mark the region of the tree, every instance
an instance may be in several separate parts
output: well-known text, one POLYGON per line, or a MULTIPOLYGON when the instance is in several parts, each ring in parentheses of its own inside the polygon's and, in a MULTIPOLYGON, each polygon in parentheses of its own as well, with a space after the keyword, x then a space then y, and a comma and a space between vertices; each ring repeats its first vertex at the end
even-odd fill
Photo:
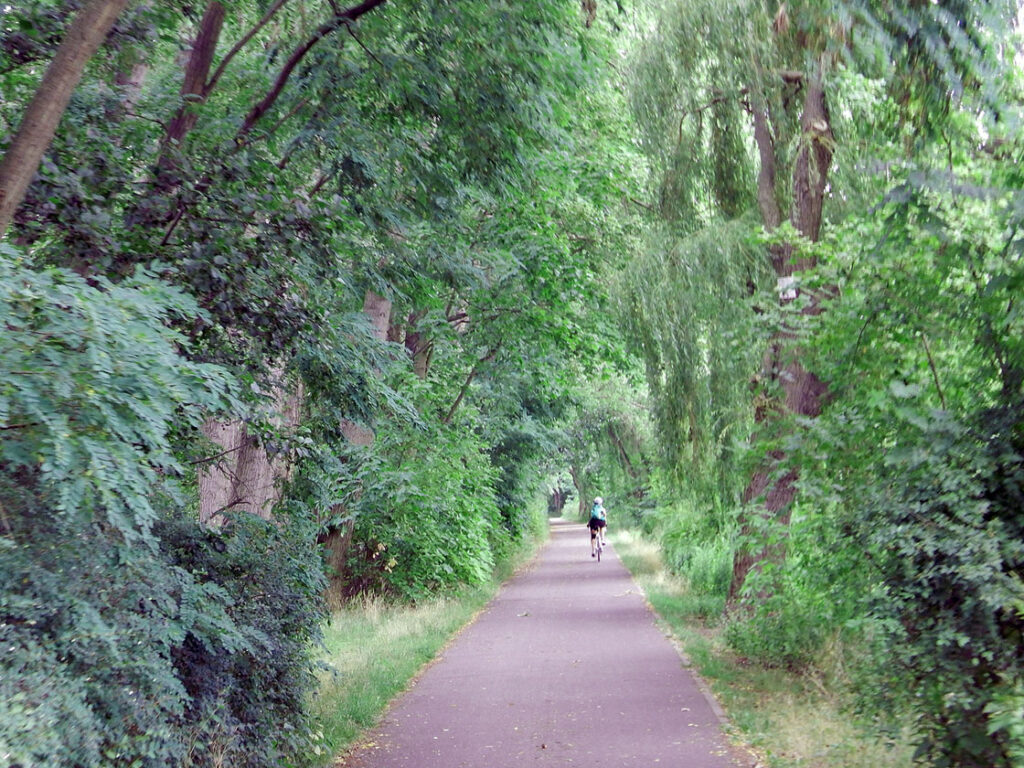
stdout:
POLYGON ((20 204, 46 150, 51 142, 60 120, 89 60, 97 50, 118 17, 128 4, 128 0, 92 0, 77 14, 46 72, 33 99, 26 109, 19 129, 0 162, 0 238, 6 232, 20 204))

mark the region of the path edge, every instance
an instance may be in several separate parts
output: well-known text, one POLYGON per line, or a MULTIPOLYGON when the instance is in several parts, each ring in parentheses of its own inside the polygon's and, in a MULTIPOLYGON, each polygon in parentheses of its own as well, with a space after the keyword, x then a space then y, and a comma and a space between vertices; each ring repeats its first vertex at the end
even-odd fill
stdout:
POLYGON ((446 653, 459 637, 477 622, 482 615, 488 611, 506 585, 536 565, 542 552, 552 541, 549 534, 539 541, 532 554, 515 567, 507 577, 497 584, 493 595, 464 622, 460 627, 456 629, 438 649, 434 656, 423 664, 407 681, 404 687, 393 695, 377 716, 373 724, 364 729, 346 748, 334 755, 326 765, 332 768, 344 768, 350 764, 350 760, 367 748, 367 743, 372 733, 378 729, 399 700, 409 692, 429 669, 443 659, 446 653))

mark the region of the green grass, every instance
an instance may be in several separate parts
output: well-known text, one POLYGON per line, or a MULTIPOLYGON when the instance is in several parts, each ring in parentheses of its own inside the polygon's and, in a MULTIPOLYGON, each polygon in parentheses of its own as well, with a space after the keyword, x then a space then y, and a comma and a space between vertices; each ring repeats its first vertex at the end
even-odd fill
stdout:
MULTIPOLYGON (((684 581, 667 572, 663 566, 658 545, 628 530, 611 534, 617 551, 667 628, 671 631, 696 670, 707 682, 732 722, 734 739, 752 752, 761 765, 777 768, 908 768, 913 765, 912 748, 905 741, 892 745, 855 721, 843 705, 842 674, 800 674, 781 669, 769 669, 747 663, 730 652, 723 640, 723 627, 717 618, 722 613, 723 599, 693 593, 684 581)), ((837 645, 826 650, 821 659, 820 669, 841 670, 843 649, 837 645)))
POLYGON ((364 731, 374 726, 390 701, 407 687, 408 683, 493 596, 502 582, 535 551, 535 546, 522 551, 515 560, 501 567, 490 584, 413 605, 390 602, 379 598, 360 599, 333 613, 325 628, 320 686, 311 707, 320 737, 318 753, 323 765, 351 747, 364 731))

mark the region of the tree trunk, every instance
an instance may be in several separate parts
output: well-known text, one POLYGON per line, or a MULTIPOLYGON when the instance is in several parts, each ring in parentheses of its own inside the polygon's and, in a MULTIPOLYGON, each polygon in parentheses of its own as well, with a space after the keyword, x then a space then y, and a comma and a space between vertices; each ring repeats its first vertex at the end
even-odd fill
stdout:
MULTIPOLYGON (((817 241, 820 235, 824 197, 832 155, 833 141, 826 98, 820 79, 814 78, 806 82, 801 124, 801 141, 793 172, 793 204, 791 219, 796 229, 811 242, 817 241)), ((763 382, 780 384, 783 394, 781 411, 810 418, 819 415, 826 387, 813 373, 804 369, 792 335, 783 331, 772 341, 762 366, 763 382)), ((764 496, 762 515, 782 526, 788 526, 796 492, 797 470, 790 469, 777 476, 777 469, 786 457, 781 451, 769 452, 766 464, 753 475, 743 495, 746 504, 764 496)), ((729 594, 729 603, 735 603, 750 572, 768 560, 783 560, 786 548, 780 544, 757 551, 738 550, 735 556, 729 594)), ((780 302, 794 301, 798 293, 790 290, 788 281, 795 273, 815 266, 812 258, 805 258, 793 263, 791 249, 784 247, 772 250, 772 261, 779 281, 780 302)), ((763 167, 768 157, 774 167, 774 151, 762 143, 770 139, 765 120, 754 113, 755 135, 762 161, 762 176, 759 180, 759 202, 762 196, 761 184, 767 184, 763 167)), ((761 203, 765 226, 782 221, 777 206, 761 203)), ((770 419, 777 406, 766 404, 758 407, 754 418, 759 422, 770 419)), ((821 310, 813 296, 801 313, 816 314, 821 310)), ((751 533, 751 526, 744 520, 742 535, 751 533)))
POLYGON ((423 311, 409 314, 408 321, 408 328, 405 334, 404 343, 406 349, 412 360, 414 371, 418 378, 425 379, 429 370, 429 366, 432 349, 432 345, 428 339, 416 329, 424 315, 423 311))
POLYGON ((381 341, 386 341, 389 327, 392 305, 391 300, 368 289, 364 297, 363 311, 370 321, 374 331, 374 337, 381 341))
POLYGON ((630 459, 627 451, 613 424, 609 423, 607 429, 609 436, 619 455, 620 463, 627 474, 631 479, 635 480, 640 476, 630 459))
MULTIPOLYGON (((241 419, 227 422, 208 420, 202 427, 203 434, 222 450, 218 461, 202 468, 199 473, 199 514, 201 523, 212 526, 223 525, 226 513, 243 511, 268 520, 272 518, 273 507, 280 499, 280 484, 289 476, 291 469, 285 459, 270 452, 251 435, 241 419)), ((276 425, 286 430, 299 424, 303 389, 300 387, 290 395, 286 395, 283 389, 276 389, 276 425)))
MULTIPOLYGON (((346 559, 354 528, 354 520, 346 514, 345 508, 338 504, 332 510, 332 515, 344 519, 344 523, 321 534, 319 541, 325 551, 328 568, 328 581, 327 598, 330 603, 337 604, 343 599, 346 559)), ((390 327, 392 304, 391 300, 368 289, 364 296, 363 312, 367 315, 373 329, 373 336, 382 342, 387 340, 390 327)), ((345 438, 350 444, 363 447, 369 447, 373 445, 375 437, 372 429, 349 420, 342 420, 341 431, 345 438)))
MULTIPOLYGON (((216 0, 212 0, 207 6, 201 21, 186 68, 185 75, 180 91, 183 102, 177 113, 168 126, 165 137, 165 145, 176 145, 180 143, 195 124, 199 116, 193 106, 204 102, 207 96, 207 83, 225 15, 224 6, 216 0)), ((161 164, 168 162, 166 154, 161 154, 161 164)))
POLYGON ((586 514, 587 510, 587 500, 582 473, 577 467, 571 465, 569 469, 572 480, 577 493, 578 501, 578 517, 582 520, 586 514))
POLYGON ((124 116, 133 111, 140 97, 144 81, 149 70, 149 66, 144 60, 136 59, 135 61, 118 71, 115 77, 115 83, 117 102, 105 111, 108 122, 114 123, 122 121, 124 116))
POLYGON ((80 81, 87 63, 102 43, 118 17, 128 4, 128 0, 92 0, 77 14, 26 111, 21 124, 0 165, 0 238, 4 234, 36 173, 42 158, 50 144, 75 88, 80 81))

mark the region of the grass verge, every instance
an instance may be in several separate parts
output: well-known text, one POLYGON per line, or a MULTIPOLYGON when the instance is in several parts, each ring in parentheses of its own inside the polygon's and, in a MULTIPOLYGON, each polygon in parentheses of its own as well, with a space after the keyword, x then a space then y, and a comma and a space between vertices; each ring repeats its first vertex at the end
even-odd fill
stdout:
MULTIPOLYGON (((723 627, 713 617, 721 614, 721 599, 693 594, 682 580, 667 572, 662 563, 659 546, 633 532, 620 530, 612 533, 615 549, 646 595, 648 600, 729 716, 736 740, 746 745, 759 765, 777 768, 908 768, 913 765, 912 750, 906 742, 892 743, 867 731, 843 708, 842 692, 823 676, 762 667, 745 662, 729 651, 723 640, 723 627)), ((827 649, 821 666, 835 668, 840 666, 841 648, 827 649)))
POLYGON ((319 688, 311 707, 320 734, 319 755, 322 764, 327 764, 352 746, 363 732, 375 725, 392 698, 405 689, 409 682, 425 664, 431 661, 457 631, 488 603, 502 583, 521 565, 529 560, 542 542, 537 541, 521 551, 514 559, 500 567, 489 584, 412 605, 391 602, 378 598, 362 598, 333 613, 324 630, 323 669, 319 688))

